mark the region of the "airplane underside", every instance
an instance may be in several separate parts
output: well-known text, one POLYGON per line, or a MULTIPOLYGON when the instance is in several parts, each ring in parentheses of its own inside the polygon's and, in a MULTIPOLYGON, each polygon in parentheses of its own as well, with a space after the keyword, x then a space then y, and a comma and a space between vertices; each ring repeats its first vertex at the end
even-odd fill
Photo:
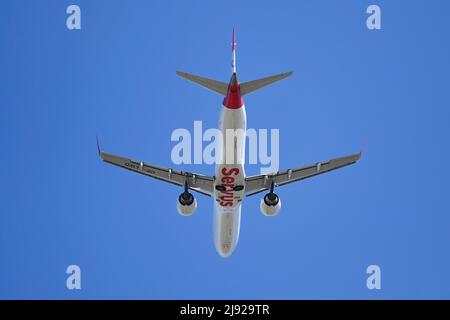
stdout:
POLYGON ((214 242, 216 249, 220 256, 227 257, 231 255, 236 247, 239 239, 240 228, 241 210, 241 204, 233 208, 228 208, 220 206, 217 202, 215 202, 213 222, 214 242))
POLYGON ((219 127, 222 133, 222 146, 214 177, 190 172, 185 172, 153 165, 101 151, 99 143, 97 138, 97 146, 99 155, 103 161, 128 170, 175 185, 184 189, 177 199, 177 211, 183 216, 191 216, 197 208, 197 201, 192 192, 210 196, 214 199, 213 227, 215 248, 221 257, 229 257, 235 249, 239 238, 241 214, 241 203, 245 198, 262 192, 266 192, 260 201, 260 209, 263 215, 271 217, 277 215, 281 207, 281 201, 274 189, 284 185, 308 178, 353 164, 361 158, 361 152, 346 156, 274 173, 246 177, 243 165, 245 157, 245 136, 238 135, 227 137, 227 130, 246 132, 246 114, 243 97, 259 89, 291 76, 292 72, 283 73, 243 83, 237 81, 235 53, 235 34, 233 30, 232 45, 232 74, 229 83, 219 81, 179 71, 177 74, 224 97, 221 112, 219 127))

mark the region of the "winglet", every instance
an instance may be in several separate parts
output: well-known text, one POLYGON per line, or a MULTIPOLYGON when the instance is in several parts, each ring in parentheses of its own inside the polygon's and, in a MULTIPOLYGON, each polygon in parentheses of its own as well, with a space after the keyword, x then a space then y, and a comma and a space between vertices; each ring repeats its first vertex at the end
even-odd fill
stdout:
POLYGON ((361 158, 365 151, 365 144, 364 142, 361 146, 359 154, 360 154, 360 158, 361 158))
POLYGON ((101 156, 101 151, 99 141, 98 136, 96 136, 96 141, 97 145, 98 155, 101 156))

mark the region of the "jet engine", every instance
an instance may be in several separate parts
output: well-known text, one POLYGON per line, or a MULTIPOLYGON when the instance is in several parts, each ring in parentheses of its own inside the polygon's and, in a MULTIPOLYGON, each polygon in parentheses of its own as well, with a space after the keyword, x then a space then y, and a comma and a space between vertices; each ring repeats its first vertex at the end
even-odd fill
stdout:
POLYGON ((188 191, 188 186, 186 181, 185 183, 185 187, 184 192, 180 194, 178 198, 177 205, 177 210, 180 215, 185 216, 191 216, 195 211, 197 207, 197 202, 194 196, 188 191))
POLYGON ((274 188, 274 184, 273 181, 270 190, 270 192, 265 195, 263 199, 261 199, 260 205, 260 209, 262 213, 266 216, 276 216, 281 208, 281 201, 278 195, 273 192, 274 188))

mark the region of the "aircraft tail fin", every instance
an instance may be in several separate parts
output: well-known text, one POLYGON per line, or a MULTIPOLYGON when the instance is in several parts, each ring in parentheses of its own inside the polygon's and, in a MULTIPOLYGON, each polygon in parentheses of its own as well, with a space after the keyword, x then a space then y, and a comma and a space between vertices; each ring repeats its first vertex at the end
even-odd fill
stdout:
POLYGON ((178 75, 195 83, 206 88, 219 94, 225 96, 227 95, 228 84, 215 80, 183 72, 179 71, 176 71, 177 75, 178 75))
POLYGON ((290 76, 294 73, 291 72, 287 72, 285 73, 279 74, 272 76, 267 77, 243 83, 240 86, 240 91, 242 96, 249 94, 259 89, 274 83, 290 76))

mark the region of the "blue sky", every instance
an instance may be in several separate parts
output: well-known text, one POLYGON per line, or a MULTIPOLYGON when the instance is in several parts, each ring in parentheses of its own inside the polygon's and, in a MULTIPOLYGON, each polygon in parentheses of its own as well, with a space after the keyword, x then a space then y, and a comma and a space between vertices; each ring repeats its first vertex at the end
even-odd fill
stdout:
MULTIPOLYGON (((0 13, 0 144, 2 149, 0 235, 0 298, 119 298, 254 299, 450 298, 450 234, 449 167, 449 44, 449 1, 286 1, 242 1, 238 6, 216 1, 77 1, 2 1, 0 13), (233 26, 237 31, 237 67, 241 82, 281 72, 293 71, 295 76, 245 98, 249 128, 280 128, 280 168, 295 167, 355 152, 365 143, 365 156, 357 165, 278 189, 284 207, 276 218, 265 218, 259 211, 259 197, 247 198, 243 205, 240 242, 230 259, 219 258, 212 241, 212 200, 198 196, 199 208, 195 215, 187 219, 176 214, 175 203, 180 189, 101 163, 96 154, 95 136, 99 134, 104 150, 165 166, 171 166, 171 132, 177 128, 192 129, 194 120, 202 120, 204 127, 216 127, 222 98, 176 77, 177 69, 227 81, 230 75, 230 37, 233 26), (82 269, 82 290, 67 291, 65 268, 74 263, 82 269), (82 30, 66 30, 66 7, 75 2, 82 10, 82 30), (382 11, 382 31, 369 31, 366 27, 367 5, 378 4, 382 11), (373 263, 382 267, 382 290, 366 289, 366 268, 373 263)), ((213 165, 183 165, 179 168, 213 175, 213 165)), ((259 173, 258 165, 247 166, 247 174, 259 173)))

